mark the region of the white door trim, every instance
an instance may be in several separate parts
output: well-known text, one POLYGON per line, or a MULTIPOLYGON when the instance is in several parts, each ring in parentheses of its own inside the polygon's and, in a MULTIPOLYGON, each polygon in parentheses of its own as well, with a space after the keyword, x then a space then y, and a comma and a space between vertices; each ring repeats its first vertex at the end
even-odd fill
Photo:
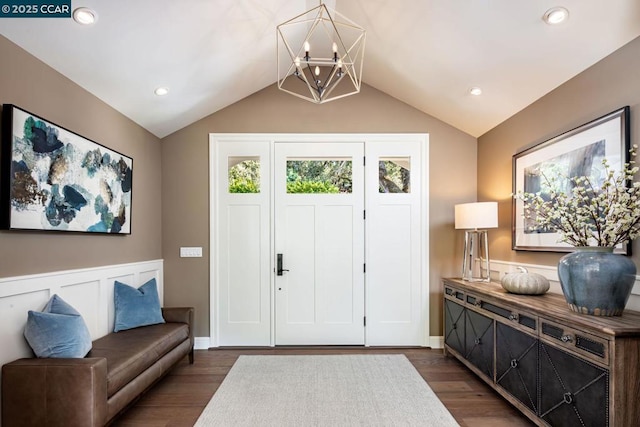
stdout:
MULTIPOLYGON (((421 226, 422 230, 420 238, 421 256, 421 274, 420 272, 423 336, 423 346, 429 346, 430 342, 429 329, 429 255, 429 224, 428 220, 429 204, 429 134, 406 133, 402 134, 343 134, 339 133, 319 134, 285 134, 255 133, 241 134, 209 133, 209 163, 210 255, 209 282, 210 296, 209 300, 210 314, 210 343, 212 347, 218 347, 219 330, 216 320, 217 313, 215 309, 218 303, 217 268, 216 262, 218 254, 216 234, 217 228, 217 201, 215 173, 217 142, 221 140, 230 141, 263 141, 270 144, 272 154, 275 142, 305 142, 310 143, 335 142, 370 142, 419 141, 422 145, 422 191, 421 226)), ((274 290, 273 275, 269 285, 271 289, 271 346, 275 346, 274 337, 274 290)), ((273 230, 272 224, 270 248, 274 251, 273 230)), ((275 268, 275 259, 271 258, 270 272, 275 268)), ((271 210, 273 207, 273 191, 271 197, 271 210)), ((269 180, 273 186, 273 173, 269 180)), ((365 193, 365 207, 367 202, 365 193)))

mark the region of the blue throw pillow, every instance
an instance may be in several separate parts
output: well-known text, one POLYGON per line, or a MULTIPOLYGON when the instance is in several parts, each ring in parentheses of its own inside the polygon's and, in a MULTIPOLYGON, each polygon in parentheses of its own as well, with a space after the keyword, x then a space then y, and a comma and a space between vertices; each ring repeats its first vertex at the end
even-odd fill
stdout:
POLYGON ((115 281, 114 289, 115 321, 114 332, 155 324, 165 323, 162 315, 155 277, 147 282, 138 289, 119 282, 115 281))
POLYGON ((28 321, 23 335, 38 358, 82 358, 91 350, 92 344, 89 331, 80 313, 56 294, 50 299, 42 312, 28 310, 28 321))

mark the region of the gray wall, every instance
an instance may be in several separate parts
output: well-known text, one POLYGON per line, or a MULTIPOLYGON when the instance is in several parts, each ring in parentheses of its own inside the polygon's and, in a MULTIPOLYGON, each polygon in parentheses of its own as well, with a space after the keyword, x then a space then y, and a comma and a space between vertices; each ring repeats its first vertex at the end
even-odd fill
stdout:
POLYGON ((0 277, 5 277, 149 260, 161 258, 161 147, 159 139, 74 83, 5 38, 0 36, 0 103, 13 104, 110 148, 133 158, 132 235, 96 235, 81 233, 57 233, 0 231, 0 277))
POLYGON ((322 105, 316 105, 281 92, 273 85, 162 139, 163 209, 163 257, 165 261, 165 303, 172 305, 195 305, 197 316, 196 336, 209 336, 209 278, 208 139, 209 133, 428 133, 430 137, 430 251, 431 335, 441 335, 441 277, 457 275, 459 270, 455 251, 463 244, 453 228, 453 204, 476 200, 476 139, 373 88, 365 85, 360 94, 322 105), (179 246, 203 246, 204 258, 179 258, 179 246))
MULTIPOLYGON (((555 265, 562 254, 515 251, 511 250, 511 227, 512 155, 529 145, 544 141, 627 105, 631 107, 631 143, 640 144, 640 78, 637 73, 640 68, 640 37, 636 39, 554 90, 479 138, 478 143, 478 200, 499 200, 499 229, 489 231, 490 249, 491 258, 517 262, 547 265, 555 265)), ((633 243, 634 260, 637 265, 640 260, 637 242, 633 243)))

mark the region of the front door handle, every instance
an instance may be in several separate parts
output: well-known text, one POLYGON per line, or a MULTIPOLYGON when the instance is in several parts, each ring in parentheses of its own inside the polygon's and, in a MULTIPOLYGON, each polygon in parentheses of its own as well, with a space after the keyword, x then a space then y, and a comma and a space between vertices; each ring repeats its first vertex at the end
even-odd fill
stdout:
POLYGON ((283 269, 283 254, 277 254, 277 276, 282 276, 284 271, 290 271, 287 269, 283 269))

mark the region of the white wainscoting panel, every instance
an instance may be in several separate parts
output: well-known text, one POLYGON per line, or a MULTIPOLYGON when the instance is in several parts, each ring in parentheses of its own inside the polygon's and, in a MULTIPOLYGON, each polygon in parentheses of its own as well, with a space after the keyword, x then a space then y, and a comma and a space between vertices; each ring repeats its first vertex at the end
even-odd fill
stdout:
POLYGON ((142 262, 82 269, 6 278, 0 278, 0 313, 2 317, 0 324, 0 365, 22 357, 32 357, 32 353, 23 335, 28 310, 41 311, 51 296, 57 294, 82 314, 93 340, 112 332, 114 324, 114 310, 113 295, 114 281, 117 280, 130 286, 139 287, 151 278, 156 278, 161 305, 163 301, 163 260, 154 260, 142 262))
MULTIPOLYGON (((540 274, 545 277, 550 281, 550 292, 562 294, 561 286, 560 285, 556 266, 552 266, 528 264, 497 260, 490 260, 491 280, 499 282, 505 274, 518 271, 518 266, 525 267, 531 273, 535 273, 540 274)), ((627 304, 626 309, 640 311, 640 278, 636 276, 634 288, 627 304)))

